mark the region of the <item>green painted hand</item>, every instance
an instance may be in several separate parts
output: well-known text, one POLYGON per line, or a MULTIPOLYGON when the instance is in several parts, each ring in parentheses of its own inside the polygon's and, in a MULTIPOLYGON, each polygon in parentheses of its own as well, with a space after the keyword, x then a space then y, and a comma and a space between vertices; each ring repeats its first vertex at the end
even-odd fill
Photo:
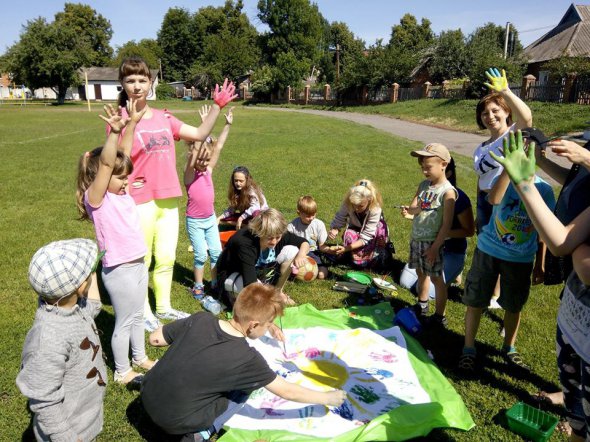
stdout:
POLYGON ((504 167, 513 182, 517 185, 522 181, 529 180, 535 175, 535 146, 533 141, 528 147, 528 153, 525 151, 522 133, 519 129, 516 134, 510 131, 510 143, 505 137, 503 141, 504 147, 504 157, 502 157, 490 152, 491 156, 504 167))
POLYGON ((508 89, 508 83, 505 72, 503 68, 501 75, 497 68, 490 68, 485 74, 489 81, 489 83, 485 83, 483 84, 493 91, 500 92, 504 91, 508 89))

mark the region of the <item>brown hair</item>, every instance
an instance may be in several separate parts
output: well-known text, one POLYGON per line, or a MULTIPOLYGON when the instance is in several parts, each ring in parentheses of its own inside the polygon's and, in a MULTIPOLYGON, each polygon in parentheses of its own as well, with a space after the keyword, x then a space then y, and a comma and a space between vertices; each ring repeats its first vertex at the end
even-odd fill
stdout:
POLYGON ((242 213, 251 206, 251 194, 254 193, 261 205, 263 203, 264 197, 260 186, 255 182, 247 168, 243 166, 238 166, 233 169, 230 179, 228 191, 228 198, 231 209, 232 208, 236 211, 242 213), (237 173, 242 173, 245 177, 246 181, 244 186, 239 192, 234 185, 234 175, 237 173))
POLYGON ((490 103, 494 103, 503 109, 508 115, 506 122, 509 127, 513 124, 511 109, 506 102, 502 96, 498 93, 493 92, 487 95, 482 98, 478 103, 476 107, 476 121, 480 129, 486 129, 486 127, 483 123, 481 116, 486 106, 490 103))
POLYGON ((309 216, 317 214, 317 204, 315 200, 314 200, 312 196, 307 195, 299 198, 297 205, 297 210, 301 213, 309 216))
POLYGON ((271 321, 283 314, 284 307, 284 303, 279 291, 274 286, 257 282, 245 287, 239 294, 233 307, 233 315, 235 320, 242 325, 246 325, 250 321, 257 321, 262 322, 271 321))
MULTIPOLYGON (((124 59, 121 64, 118 71, 118 78, 120 83, 123 83, 124 78, 130 75, 142 75, 148 77, 152 83, 153 79, 148 65, 141 57, 133 56, 124 59)), ((126 106, 128 99, 127 93, 125 91, 123 87, 119 94, 118 101, 118 105, 124 107, 126 106)))
MULTIPOLYGON (((98 147, 89 152, 86 152, 80 157, 78 167, 76 198, 77 207, 81 220, 90 219, 84 203, 84 195, 86 191, 90 186, 96 177, 100 163, 100 157, 103 147, 98 147)), ((120 151, 117 151, 117 157, 112 175, 130 174, 133 170, 133 165, 129 157, 120 151)))

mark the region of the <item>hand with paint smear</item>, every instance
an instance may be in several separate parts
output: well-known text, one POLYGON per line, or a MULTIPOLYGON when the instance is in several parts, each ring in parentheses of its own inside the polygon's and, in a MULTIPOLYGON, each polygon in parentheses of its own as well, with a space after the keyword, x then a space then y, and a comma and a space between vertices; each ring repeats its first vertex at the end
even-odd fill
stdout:
POLYGON ((342 404, 346 399, 346 394, 347 393, 342 390, 332 390, 334 391, 329 391, 324 393, 325 397, 326 395, 326 400, 325 405, 329 406, 340 407, 342 404))
POLYGON ((235 92, 235 86, 233 82, 228 82, 227 77, 224 81, 223 86, 220 88, 218 84, 216 84, 215 90, 213 95, 214 101, 221 109, 238 96, 235 92))
POLYGON ((515 137, 514 131, 510 133, 510 142, 505 137, 503 141, 504 147, 504 157, 498 156, 490 151, 490 155, 505 168, 512 181, 517 185, 523 181, 529 181, 534 177, 535 171, 535 146, 534 142, 529 145, 528 154, 525 152, 522 132, 518 130, 515 137))
POLYGON ((485 74, 489 81, 489 83, 485 83, 483 84, 493 91, 498 92, 502 92, 508 90, 508 82, 506 76, 505 70, 503 68, 501 75, 497 68, 490 68, 485 74))
POLYGON ((273 338, 277 339, 278 341, 285 342, 285 337, 284 333, 277 325, 273 323, 269 328, 268 330, 273 338))

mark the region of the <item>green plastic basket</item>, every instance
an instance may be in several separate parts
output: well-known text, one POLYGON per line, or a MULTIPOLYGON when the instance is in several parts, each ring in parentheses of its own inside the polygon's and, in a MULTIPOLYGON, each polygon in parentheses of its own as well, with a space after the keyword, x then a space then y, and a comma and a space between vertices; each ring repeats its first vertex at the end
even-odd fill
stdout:
POLYGON ((507 423, 510 430, 536 442, 544 442, 548 440, 553 432, 558 422, 558 418, 537 408, 531 406, 522 402, 519 402, 506 411, 507 423))

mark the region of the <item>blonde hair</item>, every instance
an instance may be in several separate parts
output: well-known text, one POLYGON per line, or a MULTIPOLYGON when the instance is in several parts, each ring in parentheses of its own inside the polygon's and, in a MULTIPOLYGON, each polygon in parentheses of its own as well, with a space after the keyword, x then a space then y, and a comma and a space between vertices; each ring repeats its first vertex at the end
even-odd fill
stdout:
POLYGON ((261 238, 267 238, 281 236, 287 231, 287 222, 282 213, 276 209, 273 208, 269 208, 258 213, 248 224, 248 229, 255 235, 261 238))
POLYGON ((379 191, 371 181, 367 179, 361 179, 356 182, 354 186, 349 189, 344 199, 344 203, 351 209, 356 205, 362 204, 365 200, 369 202, 368 208, 371 210, 383 207, 383 202, 382 197, 379 191))
POLYGON ((297 210, 301 213, 309 216, 317 214, 317 204, 315 200, 314 200, 312 196, 307 195, 299 198, 297 204, 297 210))
MULTIPOLYGON (((98 147, 90 151, 85 153, 79 158, 78 169, 76 199, 77 207, 81 220, 90 219, 84 203, 84 195, 86 191, 90 186, 96 177, 100 164, 100 157, 103 147, 98 147)), ((129 157, 120 151, 117 151, 117 156, 114 169, 111 174, 115 175, 130 174, 133 170, 133 165, 129 157)))
POLYGON ((271 321, 283 314, 284 307, 284 303, 279 291, 274 286, 255 282, 245 287, 239 294, 233 307, 233 316, 236 321, 242 325, 246 325, 250 321, 257 321, 262 322, 271 321))

